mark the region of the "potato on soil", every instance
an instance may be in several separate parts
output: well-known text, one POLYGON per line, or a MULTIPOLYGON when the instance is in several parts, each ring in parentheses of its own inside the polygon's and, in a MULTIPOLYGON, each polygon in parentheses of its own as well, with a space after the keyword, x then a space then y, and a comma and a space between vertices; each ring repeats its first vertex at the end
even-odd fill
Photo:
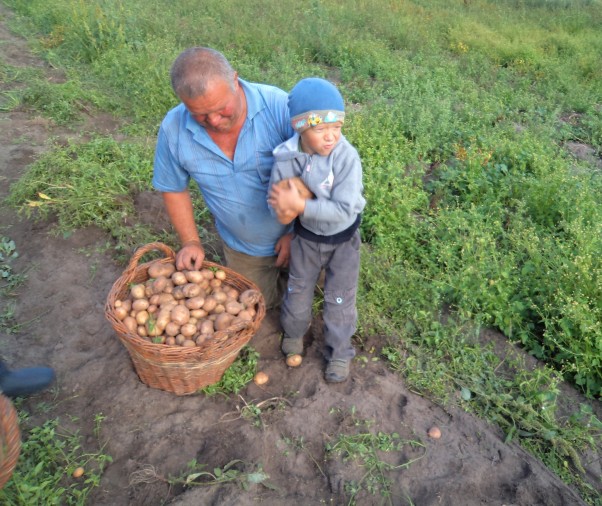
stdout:
POLYGON ((260 386, 265 384, 268 382, 269 378, 267 374, 261 371, 257 372, 253 379, 255 384, 256 384, 260 386))
POLYGON ((427 431, 428 436, 434 439, 439 439, 441 436, 441 432, 439 428, 435 426, 433 426, 427 431))
POLYGON ((302 356, 298 354, 293 354, 295 355, 289 355, 286 359, 286 364, 290 367, 298 367, 302 362, 302 356))

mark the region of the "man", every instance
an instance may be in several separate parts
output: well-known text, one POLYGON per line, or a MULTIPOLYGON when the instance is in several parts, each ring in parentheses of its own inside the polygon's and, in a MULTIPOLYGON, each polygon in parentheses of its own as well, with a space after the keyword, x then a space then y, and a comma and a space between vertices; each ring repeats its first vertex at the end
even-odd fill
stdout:
POLYGON ((217 230, 223 242, 226 265, 256 283, 262 291, 268 308, 280 304, 283 284, 282 267, 287 266, 290 249, 290 227, 279 223, 270 213, 267 203, 267 192, 273 161, 272 150, 293 134, 287 106, 287 94, 276 87, 243 81, 221 53, 209 48, 197 47, 184 50, 171 67, 171 86, 181 103, 166 114, 159 131, 154 166, 153 186, 162 193, 167 212, 181 242, 176 258, 177 269, 199 269, 205 256, 193 214, 193 206, 188 187, 191 178, 198 184, 206 204, 215 220, 217 230))

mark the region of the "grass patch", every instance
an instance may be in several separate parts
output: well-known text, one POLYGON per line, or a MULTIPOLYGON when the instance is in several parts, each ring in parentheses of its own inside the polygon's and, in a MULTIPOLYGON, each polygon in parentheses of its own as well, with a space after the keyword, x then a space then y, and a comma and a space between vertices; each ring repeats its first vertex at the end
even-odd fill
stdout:
MULTIPOLYGON (((0 501, 5 505, 24 506, 34 504, 57 504, 84 505, 91 491, 98 486, 105 466, 113 460, 104 452, 100 441, 97 449, 90 451, 83 447, 80 432, 70 430, 57 419, 48 420, 40 426, 32 426, 28 424, 29 416, 25 411, 19 410, 20 425, 22 433, 22 442, 19 460, 11 478, 0 491, 0 501), (83 467, 85 471, 81 478, 76 479, 72 475, 77 467, 83 467)), ((95 435, 98 437, 103 416, 98 414, 95 419, 95 435)))

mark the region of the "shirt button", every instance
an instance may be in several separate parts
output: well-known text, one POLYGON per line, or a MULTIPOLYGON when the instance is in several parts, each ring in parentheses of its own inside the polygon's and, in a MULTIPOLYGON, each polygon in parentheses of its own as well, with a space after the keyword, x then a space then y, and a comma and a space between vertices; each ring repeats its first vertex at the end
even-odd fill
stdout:
POLYGON ((337 297, 336 300, 337 303, 340 304, 344 301, 343 300, 341 297, 337 297))

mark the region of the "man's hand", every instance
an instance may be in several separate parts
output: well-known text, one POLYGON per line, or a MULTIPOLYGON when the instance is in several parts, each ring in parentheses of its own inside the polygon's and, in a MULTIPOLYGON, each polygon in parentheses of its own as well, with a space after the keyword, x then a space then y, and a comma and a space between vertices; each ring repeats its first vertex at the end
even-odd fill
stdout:
POLYGON ((275 250, 277 257, 275 264, 276 267, 287 267, 289 262, 290 254, 290 246, 293 235, 291 232, 282 236, 278 241, 275 246, 275 250))
POLYGON ((176 255, 176 268, 179 270, 200 270, 205 257, 205 253, 204 249, 199 241, 190 241, 183 244, 181 248, 176 255))

